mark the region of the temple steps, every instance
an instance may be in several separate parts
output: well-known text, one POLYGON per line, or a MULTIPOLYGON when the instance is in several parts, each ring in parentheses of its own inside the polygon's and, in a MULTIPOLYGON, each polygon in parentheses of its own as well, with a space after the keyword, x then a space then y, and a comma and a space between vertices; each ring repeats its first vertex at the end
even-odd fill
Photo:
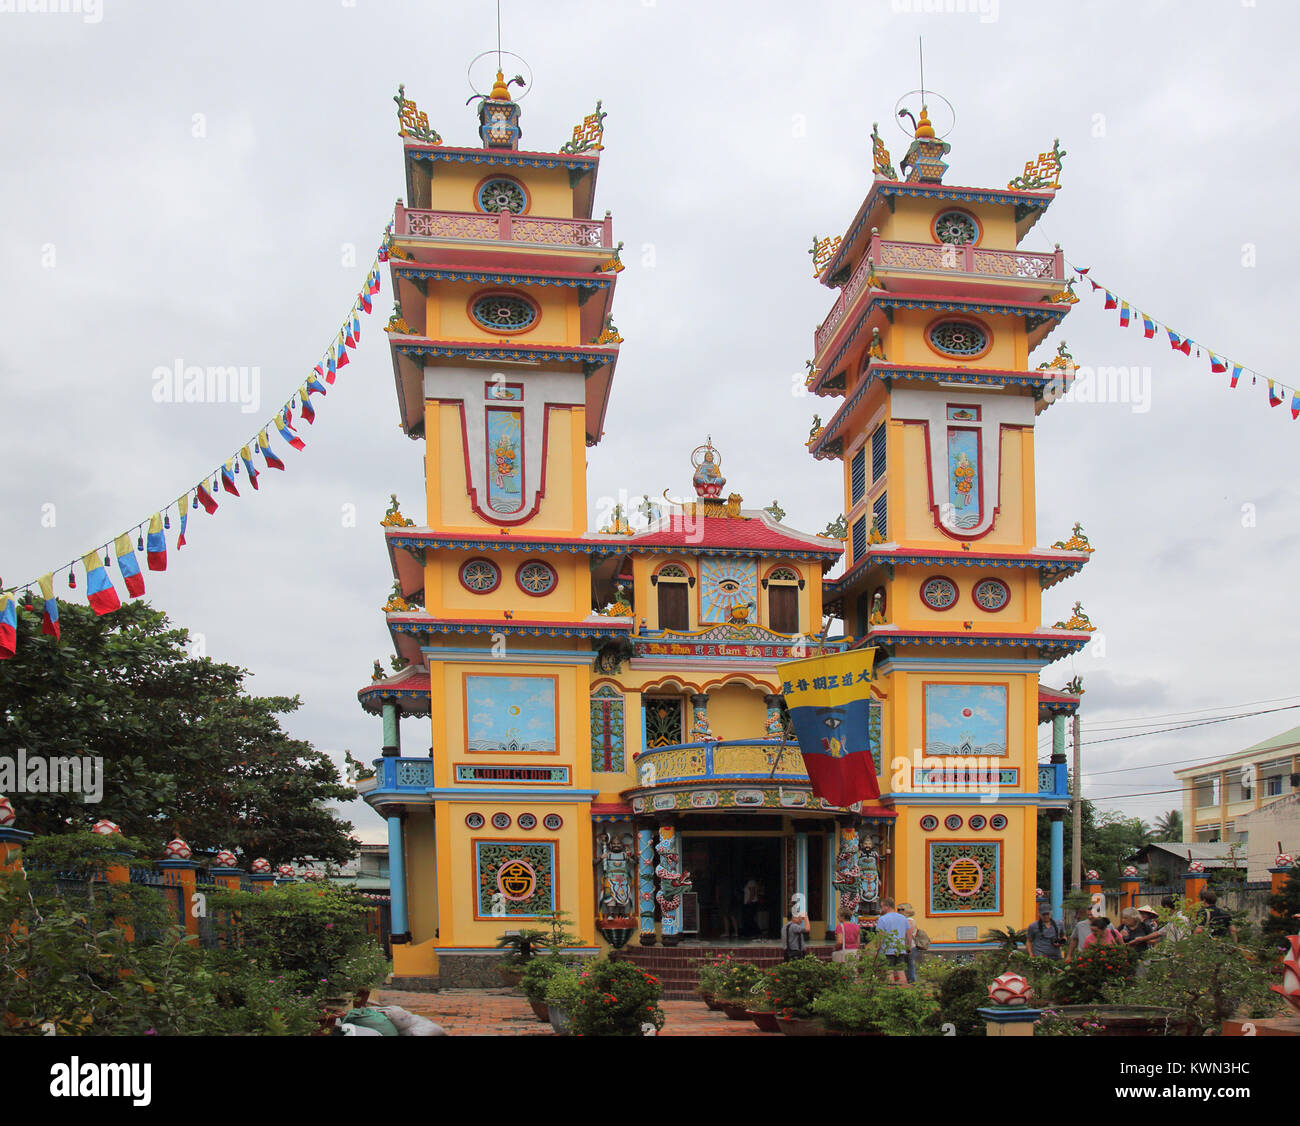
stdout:
MULTIPOLYGON (((777 943, 764 943, 720 945, 692 944, 667 948, 659 946, 642 946, 634 942, 617 952, 617 958, 631 962, 661 980, 664 1000, 696 999, 698 995, 698 968, 693 964, 697 961, 707 961, 728 954, 738 961, 750 963, 764 969, 783 962, 783 948, 777 943)), ((808 946, 809 955, 829 961, 834 948, 831 944, 814 944, 808 946)))

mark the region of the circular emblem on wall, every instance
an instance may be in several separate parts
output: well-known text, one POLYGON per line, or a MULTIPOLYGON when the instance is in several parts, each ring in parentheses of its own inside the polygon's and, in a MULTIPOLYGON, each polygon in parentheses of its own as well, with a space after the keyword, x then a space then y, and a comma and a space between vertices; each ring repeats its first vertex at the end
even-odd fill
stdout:
POLYGON ((960 815, 952 814, 946 817, 944 821, 945 828, 950 831, 955 831, 960 829, 963 824, 963 819, 960 815))
POLYGON ((941 576, 936 576, 927 580, 921 587, 921 597, 926 606, 937 611, 946 610, 954 604, 958 597, 957 586, 950 580, 941 576))
POLYGON ((495 333, 517 333, 526 331, 535 325, 538 313, 535 306, 524 297, 511 293, 499 292, 483 295, 472 300, 470 307, 470 317, 481 327, 495 333))
POLYGON ((927 334, 927 341, 933 349, 941 354, 961 358, 975 358, 983 355, 990 348, 990 336, 981 326, 971 321, 955 320, 943 320, 932 325, 927 334))
POLYGON ((549 564, 539 560, 533 560, 522 564, 515 573, 518 586, 526 593, 535 596, 539 596, 549 593, 557 584, 557 573, 549 564))
POLYGON ((920 826, 923 831, 931 832, 937 829, 939 823, 937 818, 933 815, 924 815, 920 821, 920 826))
POLYGON ((937 240, 950 245, 965 245, 975 243, 979 237, 979 227, 977 221, 968 212, 953 209, 941 212, 934 221, 934 233, 937 240))
POLYGON ((478 190, 477 201, 479 207, 483 212, 498 213, 505 211, 520 214, 526 210, 528 201, 526 190, 518 181, 504 177, 495 177, 484 181, 478 190))
POLYGON ((972 857, 959 857, 949 864, 946 875, 947 886, 954 895, 964 898, 968 898, 976 894, 983 885, 983 871, 979 864, 972 857))
POLYGON ((477 558, 466 561, 460 568, 459 576, 461 584, 466 588, 478 594, 487 594, 497 589, 501 580, 501 572, 495 563, 485 558, 477 558))
POLYGON ((982 609, 991 612, 1001 611, 1008 603, 1010 599, 1010 590, 1007 584, 998 579, 989 578, 982 580, 976 584, 973 590, 973 598, 982 609))
POLYGON ((485 818, 480 812, 470 812, 465 819, 465 823, 470 829, 475 830, 482 828, 485 823, 485 818))
POLYGON ((537 818, 530 813, 521 813, 519 816, 519 827, 522 829, 537 829, 537 818))
POLYGON ((536 873, 530 864, 522 859, 515 858, 502 865, 498 871, 496 883, 498 888, 508 899, 517 901, 529 899, 534 893, 537 881, 536 873))
POLYGON ((510 826, 512 819, 509 814, 502 812, 497 812, 491 818, 493 827, 499 830, 504 830, 510 826))
POLYGON ((999 814, 991 817, 990 822, 990 827, 994 830, 1002 830, 1006 828, 1007 824, 1007 818, 1003 815, 999 814))
POLYGON ((983 830, 987 823, 985 817, 977 814, 970 817, 968 826, 971 830, 978 831, 983 830))
POLYGON ((546 815, 543 819, 543 824, 546 829, 551 831, 555 831, 561 828, 563 824, 562 816, 552 813, 546 815))

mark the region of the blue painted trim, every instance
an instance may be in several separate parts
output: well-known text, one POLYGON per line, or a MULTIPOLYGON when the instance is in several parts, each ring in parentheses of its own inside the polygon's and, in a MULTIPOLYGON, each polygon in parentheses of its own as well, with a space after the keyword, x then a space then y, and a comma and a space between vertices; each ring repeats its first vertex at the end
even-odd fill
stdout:
MULTIPOLYGON (((475 648, 421 646, 421 652, 425 655, 426 663, 432 661, 439 662, 492 661, 494 667, 499 668, 504 662, 491 657, 491 647, 475 648)), ((548 650, 528 650, 526 658, 515 662, 521 664, 577 664, 590 667, 593 655, 591 650, 548 650)))
POLYGON ((535 789, 494 789, 468 786, 456 789, 434 788, 415 790, 371 790, 360 796, 369 804, 401 804, 410 798, 417 797, 441 801, 517 799, 535 802, 540 801, 569 804, 587 804, 599 794, 599 790, 576 790, 565 788, 553 789, 554 784, 539 784, 535 789))
POLYGON ((876 666, 878 672, 886 671, 891 668, 957 672, 975 670, 1024 674, 1041 670, 1045 663, 1041 660, 1024 658, 1005 658, 1001 659, 983 658, 909 658, 896 656, 876 666))
POLYGON ((492 272, 475 272, 464 270, 442 269, 409 263, 395 264, 395 272, 402 277, 420 280, 463 281, 478 283, 549 286, 596 289, 609 289, 613 284, 613 275, 592 274, 576 278, 562 278, 545 275, 492 272))
POLYGON ((392 933, 400 935, 409 933, 407 906, 407 894, 402 824, 402 819, 399 814, 387 817, 388 833, 388 849, 390 880, 390 913, 392 933))
POLYGON ((1078 573, 1090 558, 1078 560, 1011 559, 967 553, 956 555, 941 553, 933 555, 900 557, 888 552, 869 552, 865 558, 844 575, 835 580, 823 581, 824 597, 838 597, 853 586, 869 568, 880 565, 934 567, 976 567, 982 569, 1032 569, 1063 577, 1078 573))
POLYGON ((387 622, 393 632, 415 635, 426 633, 466 634, 471 635, 501 633, 508 635, 535 637, 615 637, 628 635, 632 628, 630 623, 616 627, 556 626, 524 626, 507 620, 490 623, 466 623, 444 622, 432 620, 418 622, 387 622))
POLYGON ((544 348, 521 349, 505 347, 488 347, 469 345, 454 345, 401 343, 406 338, 399 334, 390 334, 390 343, 397 352, 410 356, 437 356, 492 360, 510 359, 523 361, 540 360, 593 363, 601 366, 612 363, 617 359, 617 352, 606 349, 581 351, 544 348))
POLYGON ((497 165, 511 167, 562 168, 574 171, 596 171, 599 158, 582 159, 536 154, 527 154, 504 150, 475 150, 465 151, 436 147, 422 148, 408 143, 404 148, 409 159, 419 161, 497 165))
POLYGON ((1024 1007, 1018 1008, 977 1008, 977 1014, 987 1022, 996 1024, 1019 1023, 1030 1023, 1038 1020, 1042 1014, 1041 1010, 1024 1007))
POLYGON ((1063 899, 1064 877, 1063 871, 1064 853, 1064 818, 1055 820, 1050 823, 1050 877, 1051 881, 1050 896, 1053 917, 1058 924, 1063 922, 1063 899))

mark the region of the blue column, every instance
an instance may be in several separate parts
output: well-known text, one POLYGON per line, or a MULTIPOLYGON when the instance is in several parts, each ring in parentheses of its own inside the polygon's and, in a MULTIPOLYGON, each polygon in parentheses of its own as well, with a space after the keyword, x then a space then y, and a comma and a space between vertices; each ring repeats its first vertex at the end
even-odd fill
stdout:
POLYGON ((1063 811, 1052 811, 1053 815, 1050 823, 1051 875, 1050 898, 1053 918, 1058 922, 1063 922, 1063 897, 1064 875, 1063 870, 1064 854, 1063 811))
POLYGON ((390 877, 391 929, 392 939, 409 941, 409 931, 402 823, 401 813, 388 815, 388 846, 390 877))
POLYGON ((804 832, 797 832, 795 836, 796 859, 795 868, 796 892, 804 896, 805 910, 810 913, 812 905, 807 902, 809 884, 808 861, 808 834, 804 832))

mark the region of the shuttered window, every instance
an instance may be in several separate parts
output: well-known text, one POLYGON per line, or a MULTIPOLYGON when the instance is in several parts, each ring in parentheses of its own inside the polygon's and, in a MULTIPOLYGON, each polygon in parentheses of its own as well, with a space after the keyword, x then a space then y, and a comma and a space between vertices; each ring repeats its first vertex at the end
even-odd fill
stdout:
POLYGON ((854 524, 852 530, 852 544, 854 561, 859 560, 865 554, 867 533, 867 521, 865 517, 860 517, 854 524))
POLYGON ((885 424, 881 423, 873 433, 871 441, 872 461, 872 483, 877 482, 886 472, 886 441, 885 424))
POLYGON ((877 531, 884 540, 888 541, 887 518, 887 493, 882 493, 874 502, 872 508, 877 531))
POLYGON ((865 445, 853 455, 851 463, 851 502, 854 506, 863 498, 866 488, 866 447, 865 445))

